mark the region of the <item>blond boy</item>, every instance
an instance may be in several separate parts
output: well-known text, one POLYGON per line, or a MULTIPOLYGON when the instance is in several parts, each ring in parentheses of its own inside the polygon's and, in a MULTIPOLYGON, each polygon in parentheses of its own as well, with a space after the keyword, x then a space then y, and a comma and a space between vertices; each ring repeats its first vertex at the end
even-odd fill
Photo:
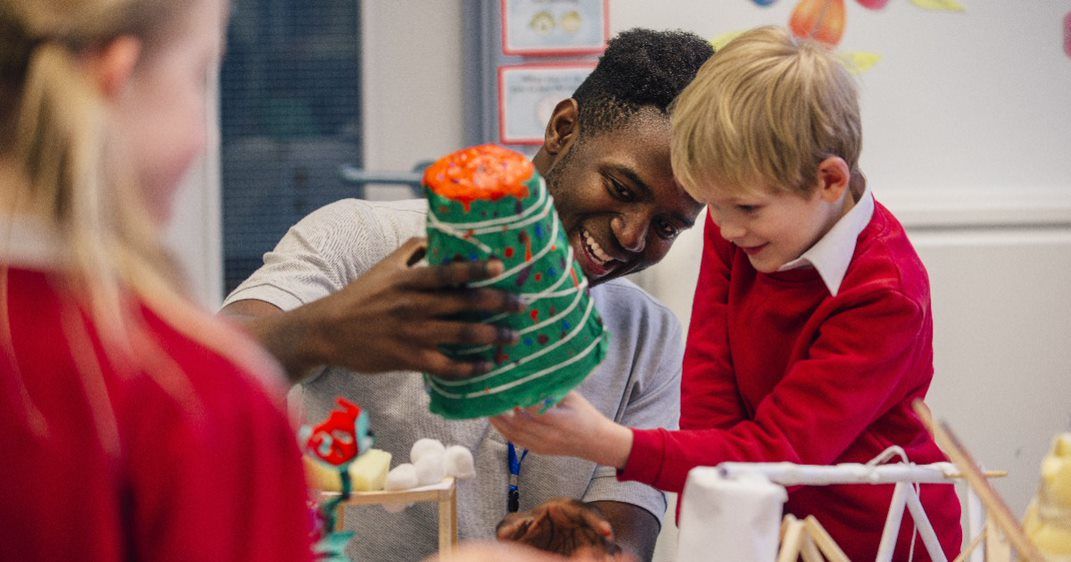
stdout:
MULTIPOLYGON (((681 492, 689 469, 729 461, 786 461, 804 464, 865 463, 893 444, 903 448, 911 462, 928 463, 945 459, 910 408, 912 400, 924 398, 933 375, 931 306, 927 273, 901 226, 888 210, 875 202, 858 165, 862 134, 855 81, 833 53, 818 43, 794 39, 783 28, 763 27, 742 34, 707 62, 676 102, 673 112, 672 169, 686 190, 709 208, 704 250, 684 362, 680 431, 623 428, 596 414, 579 395, 571 395, 548 415, 523 414, 494 420, 505 436, 536 451, 575 455, 619 468, 618 479, 640 481, 668 491, 681 492)), ((853 561, 875 558, 892 492, 891 486, 801 487, 790 492, 786 510, 800 517, 816 515, 853 561)), ((952 486, 923 484, 920 497, 949 559, 960 550, 959 504, 952 486)), ((906 516, 893 559, 929 559, 906 516)))

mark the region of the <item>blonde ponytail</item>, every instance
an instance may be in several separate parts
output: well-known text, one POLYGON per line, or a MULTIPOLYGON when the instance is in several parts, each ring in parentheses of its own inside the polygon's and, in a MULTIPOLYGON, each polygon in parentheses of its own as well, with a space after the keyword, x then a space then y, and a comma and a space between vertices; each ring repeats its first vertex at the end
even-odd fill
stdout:
MULTIPOLYGON (((61 281, 87 310, 100 335, 112 365, 127 365, 154 378, 194 414, 200 405, 180 367, 145 328, 144 306, 179 332, 248 369, 271 372, 273 364, 264 354, 218 321, 191 305, 182 291, 177 268, 161 244, 159 228, 150 218, 142 188, 108 127, 108 105, 79 62, 86 50, 128 34, 148 45, 157 44, 178 13, 191 2, 183 0, 34 0, 30 2, 0 1, 0 44, 1 92, 14 92, 16 97, 0 100, 0 122, 15 122, 12 138, 0 140, 0 157, 12 158, 28 181, 0 185, 0 227, 0 287, 6 286, 7 274, 3 259, 12 243, 11 230, 16 218, 29 217, 58 235, 63 252, 55 269, 61 281)), ((78 367, 94 411, 100 437, 113 453, 114 415, 102 389, 100 367, 82 363, 78 367)), ((7 299, 2 293, 0 338, 14 364, 7 299)), ((65 328, 68 342, 86 357, 97 357, 86 341, 65 328)), ((28 401, 25 418, 35 427, 36 408, 28 401)))

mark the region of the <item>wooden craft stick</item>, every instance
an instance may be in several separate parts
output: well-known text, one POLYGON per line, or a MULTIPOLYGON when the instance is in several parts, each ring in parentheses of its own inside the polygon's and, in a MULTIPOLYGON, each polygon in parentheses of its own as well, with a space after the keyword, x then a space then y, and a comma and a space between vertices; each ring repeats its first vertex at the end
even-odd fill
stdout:
POLYGON ((808 534, 812 539, 824 556, 831 562, 850 562, 850 560, 828 532, 815 517, 812 515, 807 517, 804 521, 808 534))
POLYGON ((796 562, 801 552, 804 535, 804 527, 803 523, 790 514, 785 517, 783 524, 785 530, 780 552, 776 562, 796 562))
POLYGON ((802 544, 801 554, 804 562, 826 562, 809 533, 804 532, 802 544))
MULTIPOLYGON (((988 479, 993 478, 1003 478, 1008 476, 1008 471, 1004 470, 988 470, 980 472, 982 476, 988 479)), ((964 474, 960 473, 956 473, 954 474, 950 474, 946 477, 953 479, 962 479, 966 478, 964 474)))
POLYGON ((972 553, 976 550, 988 532, 984 526, 983 527, 972 541, 960 554, 953 562, 967 562, 972 553))
MULTIPOLYGON (((1029 539, 1006 504, 984 476, 971 456, 945 422, 936 422, 922 400, 916 400, 913 404, 914 409, 952 463, 958 468, 987 509, 991 520, 1000 530, 1023 559, 1031 561, 1044 562, 1044 558, 1029 539)), ((988 535, 992 535, 994 530, 990 525, 988 535)))
POLYGON ((986 538, 986 543, 985 550, 987 562, 1011 562, 1012 559, 1011 546, 1004 535, 996 527, 986 527, 990 530, 985 534, 986 538))

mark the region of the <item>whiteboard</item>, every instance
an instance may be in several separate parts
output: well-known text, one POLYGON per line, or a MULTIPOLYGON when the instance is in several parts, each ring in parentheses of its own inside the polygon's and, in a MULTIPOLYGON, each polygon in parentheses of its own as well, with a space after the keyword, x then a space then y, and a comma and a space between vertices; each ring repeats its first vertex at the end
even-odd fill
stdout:
MULTIPOLYGON (((846 0, 846 24, 839 51, 876 53, 881 57, 875 66, 859 75, 864 137, 861 167, 879 196, 899 195, 958 205, 977 197, 1012 203, 1028 198, 1067 204, 1071 199, 1071 57, 1064 50, 1064 21, 1071 11, 1071 0, 957 0, 967 9, 960 13, 927 11, 906 0, 890 0, 883 10, 868 10, 853 0, 846 0)), ((750 0, 611 0, 611 33, 635 27, 690 30, 707 39, 761 25, 786 25, 799 0, 776 0, 765 8, 750 0)))

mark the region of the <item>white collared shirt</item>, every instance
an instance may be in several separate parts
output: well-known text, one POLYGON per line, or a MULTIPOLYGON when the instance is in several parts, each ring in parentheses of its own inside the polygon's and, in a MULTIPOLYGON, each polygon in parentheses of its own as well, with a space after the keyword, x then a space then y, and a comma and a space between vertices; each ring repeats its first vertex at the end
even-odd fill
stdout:
POLYGON ((780 267, 777 271, 785 271, 810 266, 816 269, 830 293, 836 296, 854 254, 858 236, 870 222, 874 211, 874 200, 870 190, 867 186, 859 201, 843 216, 834 225, 819 241, 797 258, 780 267))

